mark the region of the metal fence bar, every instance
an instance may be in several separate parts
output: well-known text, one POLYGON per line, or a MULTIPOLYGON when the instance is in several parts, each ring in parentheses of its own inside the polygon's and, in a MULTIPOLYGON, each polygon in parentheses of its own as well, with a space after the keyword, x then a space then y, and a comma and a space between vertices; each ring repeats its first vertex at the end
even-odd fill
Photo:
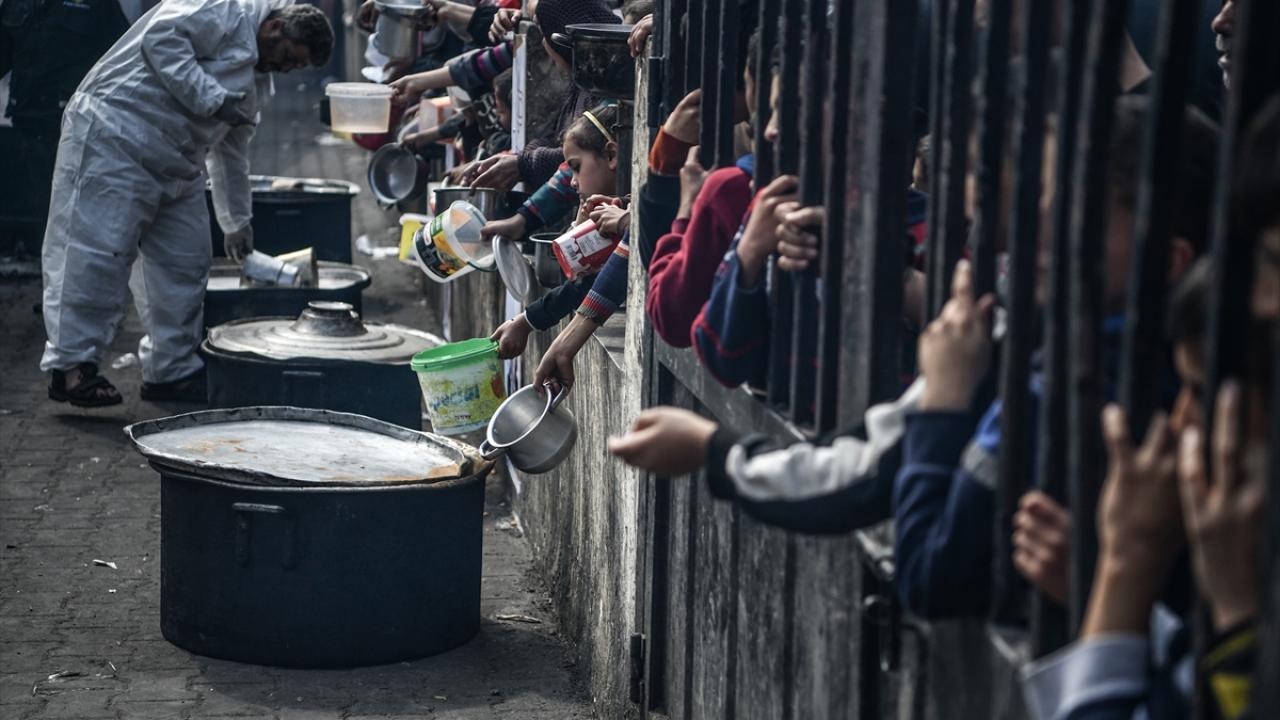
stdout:
POLYGON ((682 28, 688 0, 664 0, 655 6, 654 33, 650 43, 649 74, 649 109, 647 114, 649 126, 654 129, 659 128, 683 95, 684 44, 682 40, 682 28))
POLYGON ((840 380, 842 368, 841 339, 844 335, 843 272, 845 252, 851 240, 845 229, 850 203, 850 189, 856 187, 856 160, 850 151, 848 113, 851 97, 856 0, 835 3, 832 20, 831 50, 836 53, 829 77, 827 95, 829 99, 828 119, 824 126, 824 144, 832 158, 849 158, 845 163, 829 162, 825 169, 826 226, 821 247, 821 318, 819 322, 815 419, 817 430, 823 432, 839 427, 853 427, 861 417, 842 395, 840 380))
MULTIPOLYGON (((824 205, 824 187, 823 168, 826 149, 823 143, 824 109, 830 39, 827 18, 827 0, 806 0, 804 4, 803 47, 804 58, 800 78, 802 88, 800 134, 801 149, 799 173, 800 184, 799 193, 801 205, 806 207, 824 205)), ((790 380, 791 420, 799 426, 812 426, 814 422, 819 311, 817 304, 817 269, 812 266, 807 271, 793 275, 794 302, 793 313, 793 333, 790 339, 792 359, 790 380)))
POLYGON ((694 0, 686 5, 685 29, 683 34, 684 48, 683 79, 683 93, 687 94, 694 89, 701 87, 701 69, 703 61, 703 26, 706 3, 694 0))
MULTIPOLYGON (((1049 254, 1050 258, 1045 299, 1044 362, 1036 469, 1037 486, 1058 502, 1066 502, 1068 353, 1068 285, 1072 260, 1069 239, 1073 192, 1072 183, 1076 159, 1076 130, 1087 49, 1087 37, 1090 2, 1068 2, 1059 17, 1064 26, 1064 51, 1058 95, 1054 102, 1059 114, 1055 135, 1057 147, 1049 254)), ((1051 600, 1038 593, 1032 603, 1032 654, 1039 657, 1061 646, 1067 639, 1066 614, 1051 600)))
POLYGON ((1125 320, 1125 332, 1118 399, 1128 414, 1132 438, 1144 438, 1149 419, 1159 405, 1161 384, 1151 380, 1162 377, 1166 367, 1164 319, 1168 295, 1169 244, 1177 167, 1191 76, 1190 54, 1186 52, 1199 29, 1199 0, 1168 0, 1162 8, 1153 78, 1150 93, 1151 102, 1146 123, 1136 213, 1125 320))
POLYGON ((946 65, 942 91, 944 100, 942 136, 933 138, 933 166, 937 171, 931 189, 940 195, 938 214, 930 216, 930 235, 928 267, 928 305, 930 317, 936 316, 949 297, 951 275, 955 264, 962 254, 967 238, 967 220, 964 207, 971 106, 970 86, 973 33, 974 0, 937 0, 948 6, 946 25, 946 47, 935 47, 933 51, 946 53, 946 65))
POLYGON ((1073 635, 1083 617, 1093 577, 1097 548, 1095 513, 1105 463, 1101 437, 1100 416, 1106 383, 1101 332, 1104 310, 1101 301, 1104 286, 1103 247, 1108 197, 1107 160, 1117 89, 1116 84, 1128 0, 1095 0, 1090 18, 1089 48, 1076 141, 1078 163, 1074 169, 1070 243, 1073 260, 1070 287, 1070 373, 1072 393, 1068 397, 1068 476, 1071 517, 1071 615, 1073 635))
POLYGON ((976 211, 972 233, 975 292, 979 295, 995 291, 995 261, 997 237, 1001 220, 998 216, 1001 205, 1001 182, 1004 164, 1010 29, 1013 0, 988 0, 985 36, 979 56, 978 78, 981 89, 977 117, 976 134, 979 145, 976 173, 975 194, 976 211))
POLYGON ((755 154, 754 161, 754 178, 757 188, 767 185, 775 176, 775 161, 773 144, 765 139, 765 130, 770 114, 770 93, 773 61, 772 56, 774 47, 778 44, 780 36, 778 19, 782 10, 782 0, 759 0, 758 24, 759 40, 755 74, 756 94, 753 128, 755 154))
MULTIPOLYGON (((1005 521, 1014 514, 1021 495, 1027 490, 1027 471, 1032 467, 1030 430, 1032 421, 1029 380, 1035 337, 1037 255, 1039 243, 1046 99, 1045 85, 1048 75, 1051 0, 1030 0, 1022 5, 1021 45, 1022 73, 1017 79, 1017 99, 1013 149, 1016 160, 1011 181, 1013 191, 1008 257, 1007 329, 1002 349, 1001 376, 1001 438, 998 462, 998 508, 993 575, 992 618, 999 622, 1021 621, 1027 611, 1025 585, 1015 576, 1012 565, 1010 524, 1005 521)), ((1000 12, 1007 13, 1012 8, 1006 5, 1000 12)))
POLYGON ((853 352, 854 375, 842 396, 860 414, 872 404, 894 398, 901 390, 900 357, 901 343, 906 193, 910 183, 909 159, 912 155, 913 117, 914 36, 919 4, 894 0, 875 0, 884 5, 868 15, 868 23, 884 23, 869 29, 873 39, 865 69, 855 64, 849 145, 858 159, 857 202, 846 223, 846 238, 854 238, 855 256, 846 260, 846 266, 856 270, 855 281, 846 284, 845 307, 855 309, 852 341, 844 343, 845 352, 853 352), (865 77, 864 91, 858 92, 860 75, 865 77))
POLYGON ((702 0, 702 31, 700 41, 701 56, 700 73, 700 85, 702 89, 701 118, 699 134, 699 160, 704 167, 720 167, 717 150, 722 135, 731 133, 731 127, 726 126, 724 112, 725 94, 729 103, 733 101, 734 87, 732 83, 726 87, 721 84, 720 64, 724 61, 721 44, 732 32, 720 27, 722 5, 727 4, 736 4, 736 0, 702 0))
MULTIPOLYGON (((942 140, 945 136, 947 127, 946 121, 950 87, 946 80, 949 70, 947 45, 950 0, 933 0, 930 40, 929 134, 930 138, 930 156, 928 161, 932 176, 930 183, 927 214, 929 226, 926 241, 926 257, 932 257, 943 232, 943 226, 938 220, 944 216, 945 205, 943 198, 940 165, 943 154, 942 140)), ((941 305, 934 296, 937 292, 931 269, 926 286, 925 308, 931 317, 941 305)))
POLYGON ((716 143, 713 148, 716 168, 733 166, 737 158, 735 152, 735 119, 737 91, 742 81, 741 70, 739 66, 739 41, 746 42, 746 38, 741 38, 739 0, 719 0, 719 45, 717 49, 717 83, 720 89, 717 113, 717 130, 716 143))
MULTIPOLYGON (((780 135, 775 145, 775 170, 779 175, 798 173, 800 151, 799 105, 800 71, 803 56, 802 37, 804 12, 806 0, 782 0, 782 34, 780 40, 781 52, 779 114, 777 120, 780 135)), ((792 339, 795 297, 790 274, 776 271, 771 262, 768 274, 772 307, 770 335, 771 340, 767 385, 769 403, 788 416, 793 403, 790 393, 792 339)))

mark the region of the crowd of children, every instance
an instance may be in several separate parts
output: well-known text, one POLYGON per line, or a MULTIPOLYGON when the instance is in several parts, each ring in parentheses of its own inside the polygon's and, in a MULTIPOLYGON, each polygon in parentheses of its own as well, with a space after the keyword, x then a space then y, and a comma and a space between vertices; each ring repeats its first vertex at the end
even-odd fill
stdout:
MULTIPOLYGON (((1256 325, 1245 375, 1225 382, 1213 400, 1212 438, 1204 414, 1210 319, 1210 257, 1220 140, 1218 126, 1202 111, 1188 106, 1171 183, 1167 241, 1169 371, 1144 378, 1164 401, 1143 438, 1132 437, 1125 407, 1110 403, 1101 418, 1108 458, 1097 516, 1097 566, 1078 638, 1024 670, 1029 709, 1040 718, 1187 717, 1193 686, 1202 681, 1217 717, 1245 717, 1264 580, 1259 574, 1270 438, 1271 325, 1280 317, 1280 96, 1252 119, 1235 169, 1230 213, 1237 234, 1255 249, 1250 323, 1256 325), (1199 649, 1189 640, 1195 609, 1179 588, 1196 587, 1210 618, 1211 640, 1199 649)), ((778 439, 729 427, 673 406, 646 409, 608 451, 634 466, 668 477, 705 476, 710 492, 765 523, 807 533, 845 533, 887 520, 895 521, 895 581, 900 600, 913 614, 931 619, 989 616, 997 552, 1050 602, 1067 603, 1073 517, 1063 501, 1034 487, 1035 467, 1024 467, 1026 491, 1011 517, 1000 517, 996 491, 1002 406, 980 392, 1000 342, 1002 297, 977 294, 969 259, 955 265, 950 297, 936 317, 926 316, 924 244, 931 144, 922 136, 903 223, 904 382, 898 398, 869 408, 860 424, 824 441, 779 446, 778 439), (997 543, 993 529, 1009 526, 1008 543, 997 543)), ((515 238, 588 220, 617 245, 604 266, 562 285, 493 331, 503 358, 521 356, 531 336, 569 319, 534 369, 534 383, 572 386, 574 358, 590 336, 625 303, 632 246, 649 279, 641 307, 660 342, 694 350, 705 369, 724 386, 765 387, 771 342, 768 318, 774 273, 806 271, 817 264, 826 215, 823 207, 803 207, 792 174, 757 184, 751 128, 762 127, 765 142, 777 140, 780 97, 778 63, 760 63, 760 34, 742 34, 738 161, 711 171, 697 159, 703 93, 693 90, 664 119, 649 150, 646 180, 632 197, 617 197, 617 174, 630 172, 615 133, 622 108, 570 89, 548 134, 514 154, 496 143, 457 175, 464 182, 506 191, 519 181, 536 190, 514 216, 487 224, 484 234, 515 238), (769 118, 750 115, 760 92, 769 93, 769 118)), ((1139 202, 1150 71, 1130 44, 1116 86, 1120 92, 1108 146, 1107 217, 1101 240, 1106 274, 1102 298, 1106 397, 1114 403, 1139 202)), ((510 41, 501 39, 515 20, 514 12, 496 8, 455 20, 481 48, 393 83, 402 102, 447 85, 492 83, 500 117, 510 118, 510 41)), ((643 55, 653 24, 651 3, 633 2, 616 11, 603 0, 541 0, 525 10, 547 39, 571 22, 633 23, 632 53, 643 55)), ((1041 257, 1035 302, 1044 305, 1058 152, 1052 112, 1043 152, 1041 257)), ((1215 33, 1227 69, 1237 2, 1227 0, 1204 33, 1215 33)), ((1036 354, 1030 379, 1032 417, 1042 389, 1042 362, 1036 354)), ((558 73, 570 73, 566 49, 543 40, 558 73)), ((1200 87, 1191 95, 1206 110, 1215 93, 1200 87)), ((1014 188, 1002 187, 1001 206, 1009 206, 1014 188)), ((1008 231, 1000 227, 995 246, 1003 251, 1008 231)), ((1048 74, 1063 72, 1056 54, 1048 74)), ((410 142, 435 142, 443 131, 410 142)))

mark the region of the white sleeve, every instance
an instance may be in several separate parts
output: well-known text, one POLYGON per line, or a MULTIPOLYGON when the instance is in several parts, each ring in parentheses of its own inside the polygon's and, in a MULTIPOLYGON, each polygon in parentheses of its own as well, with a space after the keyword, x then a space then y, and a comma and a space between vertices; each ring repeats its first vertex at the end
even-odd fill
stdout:
POLYGON ((200 66, 200 60, 212 57, 224 40, 237 29, 244 16, 235 4, 221 0, 165 0, 150 21, 141 38, 142 56, 167 90, 190 112, 199 117, 211 117, 223 103, 228 91, 200 66))
POLYGON ((741 444, 735 446, 728 455, 726 473, 732 479, 736 494, 757 501, 798 501, 829 494, 867 478, 875 472, 882 457, 898 443, 904 432, 906 414, 917 405, 925 384, 922 378, 916 380, 897 400, 870 408, 865 415, 866 440, 845 436, 837 438, 829 447, 800 442, 782 449, 750 456, 741 444))
POLYGON ((1075 642, 1052 654, 1025 667, 1022 672, 1024 695, 1032 718, 1036 720, 1059 720, 1088 705, 1110 700, 1143 698, 1148 690, 1148 660, 1149 646, 1147 637, 1139 634, 1106 634, 1075 642))
POLYGON ((206 159, 206 167, 210 178, 213 203, 219 227, 226 233, 237 231, 249 225, 252 215, 252 193, 249 178, 250 165, 248 148, 256 126, 249 124, 231 128, 220 141, 211 148, 206 159))

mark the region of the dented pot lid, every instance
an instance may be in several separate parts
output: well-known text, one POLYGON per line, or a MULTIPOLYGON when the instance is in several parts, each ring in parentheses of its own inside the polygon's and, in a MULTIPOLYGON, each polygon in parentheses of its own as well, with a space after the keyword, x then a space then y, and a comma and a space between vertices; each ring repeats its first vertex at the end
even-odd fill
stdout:
POLYGON ((363 322, 350 304, 341 302, 311 301, 298 317, 266 317, 237 320, 211 328, 205 344, 207 350, 256 356, 275 360, 314 359, 407 365, 415 353, 442 345, 444 341, 429 333, 398 325, 363 322))
POLYGON ((264 406, 201 411, 131 424, 124 429, 136 449, 159 470, 172 469, 205 478, 258 485, 331 486, 389 486, 440 481, 469 476, 482 464, 472 447, 444 437, 408 429, 360 415, 294 407, 264 406))

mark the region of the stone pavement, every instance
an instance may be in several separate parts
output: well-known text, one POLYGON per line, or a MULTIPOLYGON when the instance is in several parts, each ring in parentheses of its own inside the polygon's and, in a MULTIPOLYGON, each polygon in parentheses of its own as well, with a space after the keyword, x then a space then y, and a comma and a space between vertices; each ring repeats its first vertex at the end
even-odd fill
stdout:
MULTIPOLYGON (((38 310, 39 280, 0 280, 0 720, 71 718, 78 720, 224 717, 290 719, 425 718, 455 719, 592 717, 591 705, 575 679, 571 649, 556 635, 553 613, 531 570, 529 552, 497 487, 491 488, 484 534, 483 623, 479 636, 461 649, 416 662, 349 670, 301 671, 238 664, 194 656, 165 642, 159 630, 159 478, 127 444, 120 427, 132 422, 194 409, 191 405, 146 403, 137 399, 140 379, 136 366, 112 370, 111 363, 135 349, 141 328, 131 315, 102 368, 127 397, 124 405, 100 410, 81 410, 48 401, 37 364, 44 337, 38 310), (539 625, 498 617, 525 616, 541 619, 539 625), (95 565, 95 560, 112 561, 116 568, 95 565)), ((277 82, 280 94, 255 149, 255 172, 345 177, 362 185, 366 152, 320 140, 324 130, 315 120, 316 80, 283 78, 277 82)), ((356 262, 372 268, 376 278, 364 301, 368 317, 438 330, 433 311, 424 305, 420 273, 393 260, 375 260, 357 254, 356 262)), ((395 216, 378 211, 365 191, 357 200, 356 231, 383 240, 395 216)))

